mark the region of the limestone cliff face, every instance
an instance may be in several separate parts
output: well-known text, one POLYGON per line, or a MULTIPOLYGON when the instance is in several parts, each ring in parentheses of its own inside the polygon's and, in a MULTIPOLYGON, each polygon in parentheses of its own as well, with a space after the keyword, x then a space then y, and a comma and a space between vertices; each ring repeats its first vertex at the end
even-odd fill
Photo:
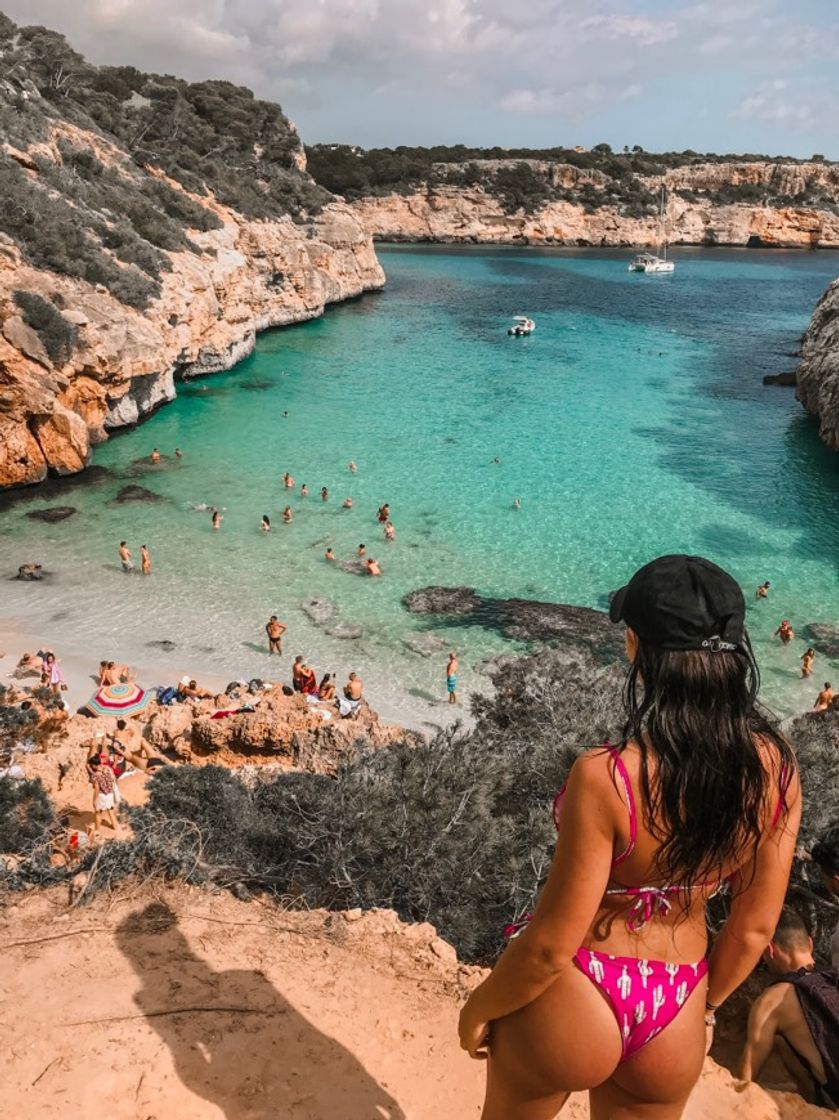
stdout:
POLYGON ((227 369, 252 351, 257 331, 318 317, 329 304, 384 286, 384 275, 370 237, 348 206, 336 201, 305 226, 288 220, 250 221, 230 209, 210 201, 223 223, 219 230, 191 233, 192 240, 216 254, 170 253, 174 268, 163 276, 163 295, 142 313, 122 304, 102 287, 30 267, 10 239, 0 236, 0 488, 37 483, 49 474, 67 474, 82 470, 89 460, 91 444, 107 439, 107 431, 132 424, 176 395, 177 379, 227 369), (61 307, 63 317, 78 330, 71 356, 59 369, 52 364, 38 335, 26 324, 11 294, 20 289, 44 296, 61 307))
POLYGON ((832 449, 839 451, 839 278, 831 284, 818 303, 803 339, 801 364, 798 371, 796 395, 806 409, 817 417, 821 439, 832 449))
MULTIPOLYGON (((721 204, 713 198, 726 188, 757 187, 779 198, 790 198, 818 188, 825 197, 839 202, 839 166, 817 163, 792 164, 747 162, 698 164, 669 170, 665 175, 641 180, 653 192, 662 184, 668 188, 667 226, 670 243, 798 248, 839 247, 839 215, 828 205, 759 205, 742 202, 721 204), (692 202, 673 192, 681 190, 697 193, 698 199, 692 202)), ((353 210, 373 236, 383 240, 495 243, 559 244, 626 247, 655 245, 660 235, 656 216, 626 217, 615 204, 590 207, 567 201, 551 201, 532 213, 506 213, 499 200, 481 187, 430 186, 410 194, 363 198, 353 203, 353 210)), ((573 188, 585 182, 597 191, 605 189, 608 179, 598 172, 530 161, 554 185, 573 188)))

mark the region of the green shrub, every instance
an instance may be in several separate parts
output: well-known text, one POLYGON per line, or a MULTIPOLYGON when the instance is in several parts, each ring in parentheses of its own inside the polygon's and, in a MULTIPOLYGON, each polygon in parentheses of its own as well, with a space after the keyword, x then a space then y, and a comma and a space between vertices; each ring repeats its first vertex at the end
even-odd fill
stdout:
POLYGON ((18 289, 13 291, 12 295, 19 308, 26 323, 38 334, 53 364, 59 367, 64 365, 70 356, 77 337, 77 328, 63 317, 53 304, 36 293, 18 289))

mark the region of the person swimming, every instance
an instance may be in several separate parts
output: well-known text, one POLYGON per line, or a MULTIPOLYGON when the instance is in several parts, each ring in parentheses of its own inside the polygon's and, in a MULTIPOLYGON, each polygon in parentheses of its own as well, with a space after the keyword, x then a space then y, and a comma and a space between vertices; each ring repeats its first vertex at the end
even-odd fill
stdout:
POLYGON ((358 468, 355 462, 351 461, 348 465, 348 470, 352 473, 356 473, 358 468))
POLYGON ((353 509, 353 502, 352 498, 347 496, 342 504, 344 509, 353 509))
POLYGON ((284 523, 289 524, 293 519, 293 512, 290 506, 287 505, 284 509, 282 515, 284 523))
POLYGON ((609 618, 624 623, 629 668, 624 689, 626 718, 620 743, 582 752, 553 805, 558 837, 553 865, 531 919, 519 929, 489 976, 472 993, 460 1014, 460 1043, 472 1057, 490 1057, 484 1120, 545 1120, 556 1115, 573 1090, 589 1089, 592 1116, 678 1119, 700 1074, 717 1009, 750 974, 781 911, 795 849, 801 810, 800 783, 792 747, 757 705, 758 674, 745 626, 745 602, 737 582, 714 564, 695 556, 664 556, 641 568, 613 597, 609 618), (730 911, 707 960, 706 903, 726 882, 731 892, 730 911))
POLYGON ((766 581, 756 589, 756 598, 761 599, 768 598, 769 589, 771 585, 770 581, 766 581))
POLYGON ((307 484, 303 483, 301 487, 300 494, 300 498, 307 498, 309 495, 309 489, 307 484))
POLYGON ((223 517, 218 509, 214 509, 212 513, 211 524, 214 531, 220 530, 220 527, 223 520, 223 517))
POLYGON ((773 636, 779 636, 783 644, 788 644, 794 639, 795 635, 794 631, 789 620, 785 619, 784 618, 773 636))
POLYGON ((335 561, 336 557, 332 548, 328 546, 325 552, 324 557, 327 561, 335 561))
POLYGON ((152 464, 160 464, 161 456, 158 448, 155 447, 152 452, 150 456, 150 460, 152 464))
POLYGON ((390 542, 395 540, 395 529, 391 521, 388 520, 385 524, 383 530, 385 539, 390 542))
POLYGON ((375 559, 369 558, 366 561, 366 571, 371 576, 378 577, 382 574, 378 563, 375 559))
POLYGON ((290 473, 286 472, 282 477, 283 482, 286 489, 293 489, 295 485, 295 479, 290 473))
POLYGON ((377 512, 377 518, 380 523, 385 524, 390 518, 390 507, 388 503, 386 503, 381 506, 377 512))
POLYGON ((261 521, 260 527, 262 532, 267 533, 271 532, 271 528, 270 519, 268 515, 263 515, 261 521))
POLYGON ((323 502, 328 501, 329 496, 329 492, 327 486, 323 486, 320 493, 321 498, 323 502))

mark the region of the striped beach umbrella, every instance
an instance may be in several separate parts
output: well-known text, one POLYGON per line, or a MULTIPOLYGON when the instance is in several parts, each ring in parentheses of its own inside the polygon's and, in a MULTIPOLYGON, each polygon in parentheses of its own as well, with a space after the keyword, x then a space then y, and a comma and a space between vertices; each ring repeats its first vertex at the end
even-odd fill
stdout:
POLYGON ((102 686, 87 703, 86 708, 92 715, 111 716, 133 716, 143 711, 152 697, 152 693, 131 682, 102 686))

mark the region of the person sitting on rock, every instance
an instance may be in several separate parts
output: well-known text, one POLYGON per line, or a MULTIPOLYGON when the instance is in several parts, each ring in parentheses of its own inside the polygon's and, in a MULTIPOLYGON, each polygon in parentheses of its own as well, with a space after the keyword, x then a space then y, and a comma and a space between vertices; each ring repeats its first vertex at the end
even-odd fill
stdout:
MULTIPOLYGON (((807 1098, 829 1108, 839 1108, 839 973, 831 969, 817 969, 813 956, 813 941, 802 918, 794 910, 784 909, 763 959, 775 978, 752 1006, 748 1021, 747 1040, 740 1062, 739 1076, 746 1081, 755 1080, 778 1040, 783 1040, 798 1060, 787 1064, 807 1098), (802 1079, 800 1065, 807 1071, 802 1079)), ((780 1052, 784 1058, 788 1052, 784 1047, 780 1052)))
POLYGON ((336 693, 336 687, 334 681, 334 674, 326 673, 322 679, 318 688, 318 694, 321 701, 331 701, 335 699, 336 693))
POLYGON ((363 683, 356 672, 350 672, 347 683, 344 688, 344 695, 346 699, 353 701, 361 701, 363 692, 363 683))
POLYGON ((181 680, 178 690, 184 698, 195 700, 212 699, 215 695, 208 690, 198 686, 196 680, 185 677, 181 680))
POLYGON ((301 664, 299 668, 299 691, 303 694, 309 696, 317 696, 318 692, 317 678, 314 669, 306 664, 301 664))

